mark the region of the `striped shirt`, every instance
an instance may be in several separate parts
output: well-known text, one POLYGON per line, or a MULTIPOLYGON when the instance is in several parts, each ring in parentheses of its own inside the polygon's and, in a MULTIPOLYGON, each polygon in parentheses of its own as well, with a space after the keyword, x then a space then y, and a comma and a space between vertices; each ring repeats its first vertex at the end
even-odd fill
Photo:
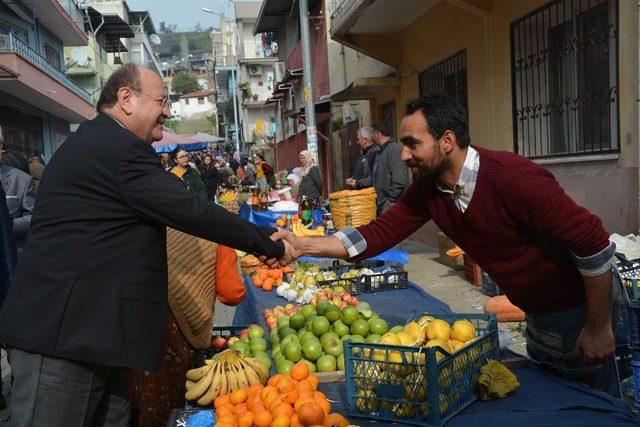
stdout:
POLYGON ((450 194, 455 204, 461 212, 465 212, 472 198, 475 189, 480 163, 480 157, 478 151, 469 145, 462 170, 453 190, 451 190, 438 183, 436 185, 439 191, 450 194))

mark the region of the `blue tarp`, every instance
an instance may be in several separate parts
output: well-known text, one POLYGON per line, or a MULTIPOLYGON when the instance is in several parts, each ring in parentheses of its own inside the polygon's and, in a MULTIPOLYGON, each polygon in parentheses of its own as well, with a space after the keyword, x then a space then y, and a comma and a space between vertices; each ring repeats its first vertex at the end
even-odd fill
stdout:
POLYGON ((192 144, 171 144, 167 145, 153 146, 156 153, 168 153, 172 152, 175 148, 179 147, 187 151, 191 151, 202 150, 207 149, 208 145, 206 142, 195 142, 192 144))

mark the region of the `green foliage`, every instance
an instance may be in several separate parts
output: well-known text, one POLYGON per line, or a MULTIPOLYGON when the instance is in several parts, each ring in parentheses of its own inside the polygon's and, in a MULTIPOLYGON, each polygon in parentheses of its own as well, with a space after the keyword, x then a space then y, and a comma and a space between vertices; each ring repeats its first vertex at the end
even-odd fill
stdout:
POLYGON ((174 75, 172 85, 172 90, 177 93, 187 94, 188 93, 203 90, 198 83, 197 78, 192 74, 182 71, 180 71, 174 75))
POLYGON ((212 45, 209 33, 210 29, 207 29, 201 32, 187 32, 181 33, 173 31, 172 32, 173 26, 165 24, 164 30, 159 34, 161 41, 161 45, 153 45, 153 50, 161 57, 170 57, 180 53, 180 40, 183 35, 186 37, 190 53, 197 53, 212 52, 212 45))

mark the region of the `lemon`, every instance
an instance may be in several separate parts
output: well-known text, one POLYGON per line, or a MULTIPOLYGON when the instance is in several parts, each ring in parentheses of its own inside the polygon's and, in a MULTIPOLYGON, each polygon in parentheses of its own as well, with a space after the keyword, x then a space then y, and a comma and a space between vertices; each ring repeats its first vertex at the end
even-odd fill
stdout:
POLYGON ((468 320, 457 320, 453 325, 451 329, 451 333, 450 338, 458 341, 465 342, 470 341, 476 337, 476 330, 473 324, 468 320))
MULTIPOLYGON (((440 347, 446 351, 450 352, 451 354, 451 350, 446 341, 444 341, 439 339, 432 339, 426 343, 426 347, 440 347)), ((444 357, 446 357, 440 352, 436 352, 436 360, 440 360, 444 357)))
POLYGON ((396 335, 400 342, 400 345, 407 346, 413 346, 416 340, 413 336, 406 332, 398 332, 396 335))
POLYGON ((378 343, 378 344, 393 345, 401 345, 401 341, 400 340, 395 333, 388 332, 383 335, 378 343))
POLYGON ((426 328, 422 326, 416 322, 411 322, 404 326, 403 332, 404 332, 410 335, 417 341, 423 341, 426 336, 426 328))
POLYGON ((417 322, 419 325, 424 326, 428 325, 430 322, 434 320, 434 318, 430 316, 422 316, 417 322))
POLYGON ((359 393, 355 400, 356 407, 360 412, 365 413, 372 412, 378 409, 378 401, 374 399, 377 397, 376 393, 372 390, 359 390, 359 393))
POLYGON ((449 340, 448 339, 447 343, 452 351, 455 352, 464 347, 465 345, 465 343, 464 342, 453 339, 449 340))
POLYGON ((427 329, 427 336, 429 340, 439 339, 446 342, 450 336, 451 328, 448 322, 440 319, 435 319, 428 324, 427 329))

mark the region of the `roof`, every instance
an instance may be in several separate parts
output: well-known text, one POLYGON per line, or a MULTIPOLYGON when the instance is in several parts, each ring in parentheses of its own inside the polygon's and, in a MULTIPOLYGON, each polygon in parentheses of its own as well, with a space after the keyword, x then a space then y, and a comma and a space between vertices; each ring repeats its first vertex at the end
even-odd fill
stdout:
MULTIPOLYGON (((298 17, 297 7, 296 6, 292 12, 293 5, 298 3, 293 0, 264 0, 260 9, 259 15, 253 30, 254 35, 265 32, 277 31, 286 18, 292 13, 295 15, 294 17, 297 21, 298 17)), ((308 3, 309 10, 313 10, 321 0, 309 0, 308 3)))
POLYGON ((212 95, 215 93, 215 89, 211 89, 204 91, 200 91, 188 93, 179 97, 182 99, 189 98, 204 97, 212 95))
POLYGON ((103 14, 92 7, 86 7, 86 11, 90 21, 84 24, 87 30, 98 29, 98 33, 105 33, 108 38, 133 38, 134 34, 129 24, 122 19, 118 14, 103 14))
POLYGON ((260 11, 262 2, 260 1, 253 1, 251 2, 239 2, 235 4, 235 15, 236 19, 257 19, 260 11))
POLYGON ((142 21, 144 25, 144 29, 145 33, 150 34, 156 34, 156 30, 150 15, 148 11, 129 11, 129 23, 132 25, 139 25, 142 21))

